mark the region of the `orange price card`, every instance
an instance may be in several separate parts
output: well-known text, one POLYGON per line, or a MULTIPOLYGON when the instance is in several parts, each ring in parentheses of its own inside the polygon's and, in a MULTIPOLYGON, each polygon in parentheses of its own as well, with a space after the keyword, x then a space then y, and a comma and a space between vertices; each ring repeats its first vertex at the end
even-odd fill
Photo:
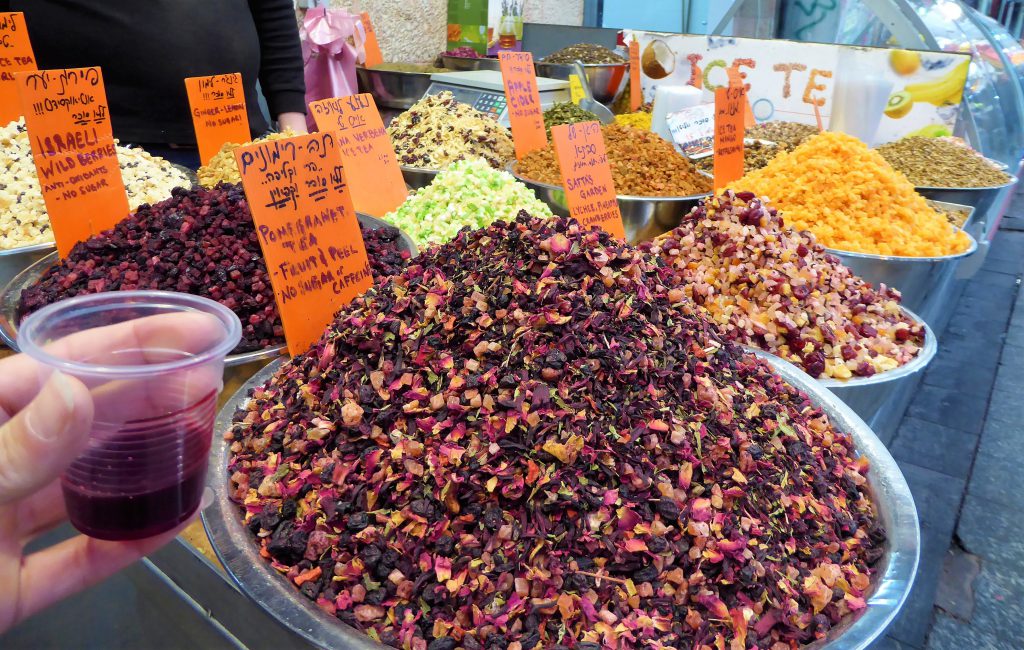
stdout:
POLYGON ((547 147, 547 140, 532 55, 530 52, 517 52, 503 51, 498 54, 507 103, 508 114, 514 142, 516 158, 521 160, 529 152, 547 147))
POLYGON ((28 134, 43 196, 60 256, 65 257, 77 243, 114 226, 129 214, 129 205, 118 162, 101 71, 98 67, 14 73, 24 112, 28 134))
POLYGON ((364 41, 364 49, 365 55, 364 66, 369 68, 383 63, 383 58, 377 37, 371 20, 368 12, 361 12, 360 17, 365 36, 364 41))
POLYGON ((0 125, 4 125, 19 118, 22 114, 22 109, 14 75, 16 72, 33 71, 38 69, 32 49, 23 13, 19 12, 0 13, 0 125))
POLYGON ((266 261, 285 332, 289 353, 293 356, 304 352, 317 341, 337 310, 368 289, 373 281, 366 251, 344 173, 336 135, 332 131, 246 145, 234 152, 259 239, 266 261))
POLYGON ((746 93, 741 85, 715 89, 714 157, 714 186, 716 193, 731 182, 740 178, 744 172, 744 113, 745 109, 744 100, 746 93))
POLYGON ((251 139, 241 73, 231 73, 211 76, 185 78, 185 82, 201 160, 205 166, 225 143, 246 143, 251 139))
MULTIPOLYGON (((738 67, 729 67, 727 71, 730 87, 740 87, 746 90, 746 85, 743 80, 744 75, 740 73, 738 67)), ((748 94, 744 94, 744 126, 747 130, 756 124, 756 120, 754 116, 753 109, 750 103, 748 94)))
POLYGON ((635 112, 639 110, 643 103, 643 96, 641 82, 640 47, 639 41, 634 37, 629 44, 630 89, 630 99, 631 111, 635 112))
POLYGON ((335 133, 356 211, 380 217, 397 208, 407 197, 407 190, 395 152, 372 96, 368 92, 341 98, 333 98, 311 102, 310 107, 319 131, 335 133))
POLYGON ((625 232, 599 121, 592 121, 552 127, 552 137, 564 187, 570 215, 587 228, 598 226, 614 236, 624 240, 625 232))

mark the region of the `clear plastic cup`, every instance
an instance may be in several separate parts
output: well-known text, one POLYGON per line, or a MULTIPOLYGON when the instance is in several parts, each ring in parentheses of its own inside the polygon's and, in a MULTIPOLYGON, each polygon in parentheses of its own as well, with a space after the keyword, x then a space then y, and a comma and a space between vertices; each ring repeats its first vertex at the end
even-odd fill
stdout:
POLYGON ((41 363, 40 386, 55 369, 79 380, 88 387, 94 404, 94 417, 87 448, 60 477, 70 522, 85 535, 110 541, 147 538, 173 528, 193 515, 201 501, 225 357, 238 343, 242 334, 239 319, 231 310, 213 301, 193 295, 159 291, 123 291, 80 296, 44 307, 22 322, 17 340, 22 351, 41 363))

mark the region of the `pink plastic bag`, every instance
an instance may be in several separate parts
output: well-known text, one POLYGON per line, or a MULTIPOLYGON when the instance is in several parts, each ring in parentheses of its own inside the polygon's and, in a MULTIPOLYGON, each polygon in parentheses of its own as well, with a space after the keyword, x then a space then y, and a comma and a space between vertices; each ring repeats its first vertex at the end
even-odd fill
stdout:
MULTIPOLYGON (((300 27, 300 38, 303 56, 306 91, 305 99, 306 103, 333 97, 344 97, 358 92, 355 71, 357 51, 348 38, 356 36, 359 17, 344 10, 317 6, 308 9, 300 27)), ((307 126, 311 132, 317 129, 311 112, 307 117, 307 126)))

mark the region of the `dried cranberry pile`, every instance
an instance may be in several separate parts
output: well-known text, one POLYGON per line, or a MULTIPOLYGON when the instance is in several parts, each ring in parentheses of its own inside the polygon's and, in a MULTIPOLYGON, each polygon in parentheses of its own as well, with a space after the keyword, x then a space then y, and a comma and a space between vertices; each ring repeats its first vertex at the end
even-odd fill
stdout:
MULTIPOLYGON (((200 295, 220 302, 238 314, 243 326, 242 340, 233 352, 245 352, 284 344, 284 334, 267 271, 250 212, 241 185, 222 184, 212 189, 174 189, 170 198, 157 204, 140 206, 136 213, 118 223, 115 227, 76 245, 67 258, 48 270, 36 284, 22 292, 19 307, 19 318, 64 298, 107 291, 160 289, 200 295)), ((410 255, 397 249, 399 232, 391 227, 377 231, 362 229, 371 265, 376 278, 393 274, 403 269, 410 255)))
POLYGON ((674 276, 656 258, 566 218, 536 219, 521 212, 516 221, 460 233, 451 243, 429 249, 408 267, 345 307, 314 348, 284 365, 266 385, 254 389, 229 433, 231 493, 265 558, 318 607, 390 646, 414 649, 792 647, 824 637, 845 615, 862 608, 885 539, 866 487, 867 464, 804 395, 720 335, 686 303, 670 302, 664 282, 674 276))

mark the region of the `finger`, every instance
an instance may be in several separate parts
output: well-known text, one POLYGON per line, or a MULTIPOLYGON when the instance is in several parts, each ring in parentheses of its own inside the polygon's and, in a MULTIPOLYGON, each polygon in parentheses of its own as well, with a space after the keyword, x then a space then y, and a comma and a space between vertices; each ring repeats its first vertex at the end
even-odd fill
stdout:
POLYGON ((143 540, 124 542, 104 541, 80 535, 24 558, 19 583, 22 606, 18 613, 20 619, 24 619, 69 596, 79 592, 99 582, 169 542, 190 523, 191 519, 172 530, 157 536, 143 540))
MULTIPOLYGON (((225 335, 221 322, 209 314, 195 312, 156 315, 113 325, 90 329, 67 336, 45 346, 43 352, 55 359, 77 362, 104 359, 104 354, 114 351, 119 352, 117 365, 133 365, 153 362, 152 350, 174 350, 192 354, 198 354, 214 346, 225 335)), ((0 407, 10 416, 25 406, 35 395, 41 382, 36 377, 45 377, 46 369, 30 356, 22 354, 0 361, 0 407)))
POLYGON ((17 503, 14 520, 16 529, 13 535, 24 545, 38 535, 51 529, 68 518, 60 481, 55 481, 31 496, 17 503))
POLYGON ((23 498, 56 479, 60 474, 79 454, 86 445, 93 418, 93 402, 87 389, 81 382, 60 372, 54 372, 36 398, 0 428, 0 505, 23 498))

